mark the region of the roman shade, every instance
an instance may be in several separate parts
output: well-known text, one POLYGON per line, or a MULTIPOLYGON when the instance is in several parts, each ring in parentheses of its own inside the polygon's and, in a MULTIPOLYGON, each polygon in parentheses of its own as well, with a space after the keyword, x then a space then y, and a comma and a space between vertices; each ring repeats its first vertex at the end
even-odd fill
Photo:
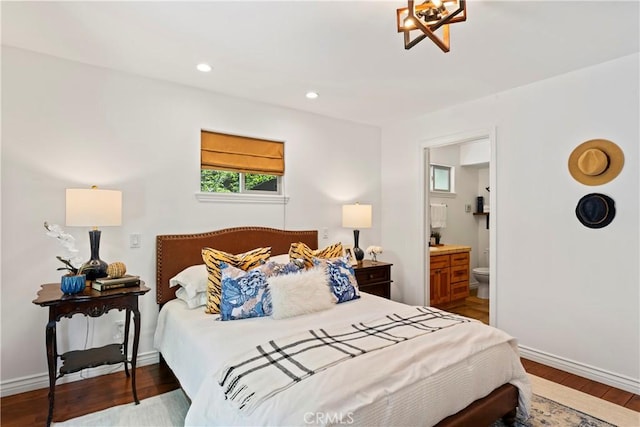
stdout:
POLYGON ((224 170, 238 172, 274 175, 284 175, 284 143, 280 141, 273 141, 205 131, 201 131, 201 169, 207 169, 224 170))

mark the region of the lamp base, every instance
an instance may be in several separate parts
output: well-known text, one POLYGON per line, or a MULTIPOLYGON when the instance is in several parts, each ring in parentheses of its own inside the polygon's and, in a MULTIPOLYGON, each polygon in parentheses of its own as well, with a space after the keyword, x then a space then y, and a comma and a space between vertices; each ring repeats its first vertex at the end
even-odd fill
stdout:
POLYGON ((86 275, 87 280, 95 280, 95 279, 108 276, 107 271, 108 264, 99 258, 99 248, 101 232, 102 231, 96 230, 89 231, 91 254, 91 259, 81 266, 81 272, 86 275))
POLYGON ((100 259, 91 259, 82 265, 81 269, 82 273, 86 275, 86 280, 93 280, 107 276, 107 270, 108 264, 100 259))
POLYGON ((353 252, 355 257, 358 262, 361 262, 364 258, 364 251, 360 248, 356 246, 356 247, 353 248, 353 252))
POLYGON ((358 247, 359 239, 359 230, 354 230, 354 246, 353 250, 354 256, 356 259, 356 261, 361 262, 364 258, 364 251, 360 248, 358 247))

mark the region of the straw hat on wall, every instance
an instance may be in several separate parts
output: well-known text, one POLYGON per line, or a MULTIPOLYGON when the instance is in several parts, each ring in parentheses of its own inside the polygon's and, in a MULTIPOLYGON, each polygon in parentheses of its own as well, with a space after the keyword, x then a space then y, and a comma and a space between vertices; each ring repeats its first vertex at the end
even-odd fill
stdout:
POLYGON ((569 157, 568 164, 569 170, 574 179, 583 184, 592 186, 604 184, 614 179, 620 172, 624 164, 624 155, 620 147, 610 141, 602 139, 595 139, 584 142, 574 149, 569 157))

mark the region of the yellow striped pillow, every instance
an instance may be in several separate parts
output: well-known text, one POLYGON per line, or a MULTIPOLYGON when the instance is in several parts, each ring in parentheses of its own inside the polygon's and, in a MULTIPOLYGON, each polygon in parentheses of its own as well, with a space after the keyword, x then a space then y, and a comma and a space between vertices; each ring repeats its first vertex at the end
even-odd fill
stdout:
POLYGON ((207 248, 202 248, 202 257, 208 271, 207 302, 205 313, 212 314, 220 313, 221 285, 221 277, 220 262, 224 262, 232 266, 246 271, 258 267, 269 259, 271 248, 266 246, 265 248, 257 248, 241 254, 233 255, 217 249, 207 248))
POLYGON ((310 249, 307 245, 301 242, 291 244, 289 252, 290 261, 301 259, 304 261, 305 268, 309 268, 313 267, 313 258, 323 258, 321 259, 335 258, 343 256, 343 245, 339 242, 321 249, 315 250, 310 249))

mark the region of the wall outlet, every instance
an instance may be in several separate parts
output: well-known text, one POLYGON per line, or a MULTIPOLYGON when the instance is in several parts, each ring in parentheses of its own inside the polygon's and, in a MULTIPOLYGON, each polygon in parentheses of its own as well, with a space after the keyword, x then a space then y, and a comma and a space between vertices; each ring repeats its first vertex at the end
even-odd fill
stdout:
POLYGON ((121 320, 114 322, 115 330, 113 338, 117 341, 123 341, 124 339, 124 330, 125 322, 121 320))
POLYGON ((327 240, 329 237, 329 235, 328 228, 324 227, 326 228, 322 228, 322 230, 321 235, 323 240, 327 240))
POLYGON ((466 213, 470 213, 471 211, 471 204, 465 204, 465 211, 466 213))

